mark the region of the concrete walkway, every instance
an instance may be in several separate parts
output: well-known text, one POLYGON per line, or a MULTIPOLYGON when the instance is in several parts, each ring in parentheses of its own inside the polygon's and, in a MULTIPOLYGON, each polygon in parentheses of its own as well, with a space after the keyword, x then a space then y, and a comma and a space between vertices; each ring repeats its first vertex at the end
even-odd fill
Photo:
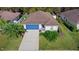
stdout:
POLYGON ((19 50, 24 51, 34 51, 39 50, 39 30, 29 30, 27 33, 26 31, 22 41, 20 46, 19 49, 19 50))

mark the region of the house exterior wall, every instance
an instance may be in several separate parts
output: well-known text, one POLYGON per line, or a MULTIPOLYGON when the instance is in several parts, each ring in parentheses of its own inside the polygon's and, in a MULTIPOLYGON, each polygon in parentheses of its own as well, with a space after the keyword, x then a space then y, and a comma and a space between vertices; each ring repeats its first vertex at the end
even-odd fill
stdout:
MULTIPOLYGON (((39 29, 36 30, 39 30, 44 31, 48 30, 53 31, 58 31, 58 25, 52 25, 54 26, 45 25, 43 28, 42 24, 37 24, 39 25, 39 29)), ((23 24, 25 30, 28 30, 26 28, 26 24, 23 24)))
POLYGON ((23 24, 24 29, 26 30, 26 24, 23 24))
POLYGON ((39 30, 42 30, 43 29, 42 24, 39 24, 39 30))
POLYGON ((45 32, 47 30, 54 31, 58 31, 58 25, 54 25, 52 26, 45 26, 45 32))
POLYGON ((53 18, 56 19, 56 15, 53 15, 53 18))
POLYGON ((79 24, 77 24, 77 30, 79 30, 79 24))
POLYGON ((17 23, 19 22, 15 20, 12 22, 17 23))
POLYGON ((56 26, 53 26, 53 31, 58 31, 58 25, 54 25, 56 26))

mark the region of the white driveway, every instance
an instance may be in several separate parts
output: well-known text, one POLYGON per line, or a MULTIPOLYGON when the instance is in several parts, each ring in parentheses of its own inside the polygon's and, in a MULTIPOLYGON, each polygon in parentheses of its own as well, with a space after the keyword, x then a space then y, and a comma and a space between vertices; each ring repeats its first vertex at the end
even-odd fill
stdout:
POLYGON ((27 33, 26 31, 22 41, 20 46, 19 49, 19 50, 24 51, 34 51, 39 50, 39 30, 29 30, 27 33))

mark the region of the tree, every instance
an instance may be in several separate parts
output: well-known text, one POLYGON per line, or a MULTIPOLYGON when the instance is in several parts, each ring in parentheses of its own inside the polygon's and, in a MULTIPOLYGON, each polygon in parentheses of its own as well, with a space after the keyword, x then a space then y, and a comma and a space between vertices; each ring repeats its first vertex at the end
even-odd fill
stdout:
POLYGON ((52 13, 53 11, 54 10, 50 7, 46 8, 44 8, 46 9, 43 11, 48 12, 52 13))
POLYGON ((22 25, 20 24, 8 23, 6 24, 5 25, 3 29, 3 34, 4 32, 7 36, 8 34, 8 37, 16 38, 17 37, 22 36, 22 32, 23 34, 25 30, 24 29, 22 25))
POLYGON ((33 13, 33 12, 37 11, 35 7, 31 7, 29 10, 29 13, 33 13))
POLYGON ((59 7, 54 7, 53 9, 53 13, 57 15, 61 13, 61 8, 59 7))

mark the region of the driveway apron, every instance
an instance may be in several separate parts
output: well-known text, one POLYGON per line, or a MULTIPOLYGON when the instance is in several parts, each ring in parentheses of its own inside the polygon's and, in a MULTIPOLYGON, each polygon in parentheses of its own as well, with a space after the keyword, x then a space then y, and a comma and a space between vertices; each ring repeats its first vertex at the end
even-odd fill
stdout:
POLYGON ((35 51, 39 50, 39 30, 27 30, 29 31, 25 32, 23 39, 19 48, 19 50, 24 51, 35 51))

